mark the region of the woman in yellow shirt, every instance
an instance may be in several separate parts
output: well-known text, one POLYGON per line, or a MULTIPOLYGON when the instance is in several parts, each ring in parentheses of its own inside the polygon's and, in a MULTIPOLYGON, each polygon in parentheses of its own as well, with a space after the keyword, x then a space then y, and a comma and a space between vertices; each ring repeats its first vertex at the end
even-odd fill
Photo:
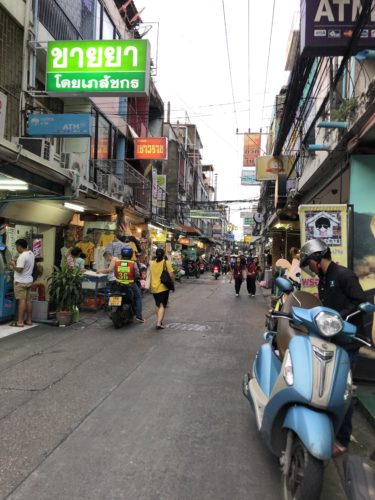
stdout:
POLYGON ((148 275, 146 279, 146 284, 150 282, 149 288, 154 298, 156 306, 156 316, 157 322, 156 329, 164 329, 163 322, 165 313, 165 309, 169 298, 169 289, 161 282, 160 278, 165 266, 174 284, 175 282, 173 270, 171 263, 164 258, 165 252, 161 247, 156 250, 156 260, 152 261, 148 269, 148 275))

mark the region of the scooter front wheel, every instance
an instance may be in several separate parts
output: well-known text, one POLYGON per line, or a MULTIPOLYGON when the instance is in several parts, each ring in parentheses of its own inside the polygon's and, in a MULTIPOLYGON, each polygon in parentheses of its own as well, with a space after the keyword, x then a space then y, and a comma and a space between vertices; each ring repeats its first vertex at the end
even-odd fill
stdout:
POLYGON ((289 470, 287 474, 282 473, 283 489, 283 496, 284 500, 316 500, 320 498, 323 480, 324 466, 322 461, 317 459, 311 455, 299 439, 296 437, 292 447, 289 470))

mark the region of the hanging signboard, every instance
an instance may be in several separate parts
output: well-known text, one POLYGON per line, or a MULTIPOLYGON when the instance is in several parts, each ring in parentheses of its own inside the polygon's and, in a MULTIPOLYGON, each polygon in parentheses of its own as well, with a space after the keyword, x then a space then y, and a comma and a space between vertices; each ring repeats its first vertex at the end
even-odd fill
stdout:
POLYGON ((245 217, 244 220, 244 226, 255 226, 256 224, 256 223, 253 216, 251 217, 245 217))
MULTIPOLYGON (((356 24, 357 18, 361 12, 363 2, 356 0, 301 0, 301 29, 300 33, 301 41, 301 54, 304 56, 335 56, 344 55, 353 34, 354 28, 356 24)), ((373 49, 375 37, 375 13, 373 9, 370 19, 361 32, 360 37, 356 43, 358 51, 366 49, 373 49)))
POLYGON ((157 169, 154 167, 152 167, 152 212, 153 214, 157 214, 158 200, 158 193, 157 174, 157 169))
POLYGON ((166 175, 157 175, 157 180, 158 192, 157 196, 158 200, 157 205, 160 208, 165 208, 166 206, 166 175))
MULTIPOLYGON (((347 228, 347 205, 300 205, 299 209, 301 238, 301 246, 309 240, 318 238, 323 240, 331 249, 332 261, 336 262, 341 265, 347 266, 347 249, 348 245, 347 228)), ((301 281, 302 289, 308 292, 316 294, 319 280, 318 277, 312 277, 302 271, 301 281)))
POLYGON ((261 183, 256 180, 256 177, 255 170, 249 170, 243 169, 241 175, 241 185, 250 185, 259 186, 261 183))
POLYGON ((277 157, 271 156, 263 156, 257 158, 256 163, 256 180, 275 180, 278 174, 284 174, 289 175, 293 166, 295 158, 291 156, 281 156, 277 157))
POLYGON ((48 41, 47 58, 46 91, 52 95, 64 95, 68 96, 86 94, 92 96, 144 96, 148 95, 150 72, 150 65, 149 44, 147 40, 70 40, 66 41, 48 41))
POLYGON ((209 219, 220 219, 223 217, 222 216, 221 212, 216 211, 194 210, 190 210, 190 218, 209 219))
POLYGON ((256 163, 256 159, 260 154, 261 138, 261 134, 259 133, 254 134, 253 132, 248 134, 244 135, 244 149, 243 162, 243 166, 248 167, 255 167, 256 163))
POLYGON ((167 160, 168 146, 168 139, 165 137, 156 138, 154 137, 149 137, 145 138, 134 138, 134 159, 152 159, 167 160))
POLYGON ((244 212, 240 212, 240 218, 253 218, 254 214, 254 212, 246 211, 242 211, 244 212))
POLYGON ((91 116, 89 113, 79 114, 29 114, 27 122, 27 132, 29 136, 46 137, 89 137, 92 135, 91 116))

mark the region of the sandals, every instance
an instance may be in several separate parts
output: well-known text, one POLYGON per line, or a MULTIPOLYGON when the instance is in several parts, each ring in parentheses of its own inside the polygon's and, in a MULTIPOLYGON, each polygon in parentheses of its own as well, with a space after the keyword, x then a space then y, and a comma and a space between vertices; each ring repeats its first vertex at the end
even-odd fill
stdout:
POLYGON ((159 329, 165 329, 165 328, 161 323, 160 325, 156 325, 156 328, 159 329))
POLYGON ((24 327, 25 326, 24 324, 20 325, 16 322, 13 322, 8 325, 10 326, 20 328, 24 327))

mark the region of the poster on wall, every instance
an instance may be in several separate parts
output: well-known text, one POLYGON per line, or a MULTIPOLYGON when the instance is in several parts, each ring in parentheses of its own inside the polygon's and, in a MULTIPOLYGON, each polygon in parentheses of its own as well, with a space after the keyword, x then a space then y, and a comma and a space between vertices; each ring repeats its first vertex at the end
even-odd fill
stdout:
MULTIPOLYGON (((338 205, 300 205, 299 212, 301 232, 301 246, 308 241, 312 239, 321 239, 331 248, 332 261, 337 263, 346 267, 348 263, 347 251, 348 245, 347 205, 340 204, 338 205)), ((318 277, 311 276, 302 270, 301 283, 301 289, 316 294, 319 280, 318 277)))

